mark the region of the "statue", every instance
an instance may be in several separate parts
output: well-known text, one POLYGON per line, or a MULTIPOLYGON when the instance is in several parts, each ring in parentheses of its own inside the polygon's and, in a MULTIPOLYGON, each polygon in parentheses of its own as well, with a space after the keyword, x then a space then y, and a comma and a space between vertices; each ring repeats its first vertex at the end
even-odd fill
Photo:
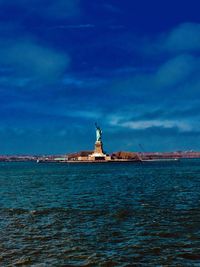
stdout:
POLYGON ((96 141, 101 141, 102 134, 102 130, 101 129, 97 124, 98 123, 95 123, 96 129, 96 141))

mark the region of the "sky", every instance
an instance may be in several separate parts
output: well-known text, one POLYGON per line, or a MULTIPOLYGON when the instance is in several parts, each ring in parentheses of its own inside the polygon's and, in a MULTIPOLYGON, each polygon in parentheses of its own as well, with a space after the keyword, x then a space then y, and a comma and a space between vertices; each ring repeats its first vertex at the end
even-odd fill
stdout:
POLYGON ((150 151, 200 150, 200 0, 139 0, 38 0, 0 0, 0 154, 62 154, 84 150, 93 150, 95 140, 95 121, 102 127, 104 147, 107 152, 126 151, 150 151))

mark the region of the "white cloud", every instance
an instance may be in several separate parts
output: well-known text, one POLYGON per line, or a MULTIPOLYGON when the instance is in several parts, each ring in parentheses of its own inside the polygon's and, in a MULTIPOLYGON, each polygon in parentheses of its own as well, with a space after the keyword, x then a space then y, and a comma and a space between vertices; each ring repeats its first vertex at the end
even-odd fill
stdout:
POLYGON ((63 74, 65 70, 69 65, 70 61, 68 55, 60 53, 46 46, 41 45, 34 40, 27 38, 17 40, 12 40, 8 42, 4 42, 1 46, 0 51, 0 63, 10 67, 14 70, 14 72, 21 76, 28 77, 39 80, 43 82, 48 82, 55 81, 59 76, 63 74))
POLYGON ((158 85, 161 86, 172 86, 176 85, 181 82, 182 82, 188 78, 194 71, 197 66, 198 59, 190 55, 181 55, 176 57, 169 60, 159 67, 159 68, 155 76, 155 80, 158 85))
POLYGON ((165 57, 171 54, 175 55, 183 53, 195 53, 200 51, 200 23, 184 23, 177 25, 172 29, 167 32, 163 32, 153 36, 148 36, 148 35, 141 37, 135 37, 135 41, 134 36, 130 36, 129 40, 131 40, 131 45, 129 42, 129 48, 134 51, 139 51, 137 52, 141 54, 150 57, 154 57, 158 59, 162 55, 165 57))
POLYGON ((136 120, 134 121, 128 120, 122 116, 112 116, 109 121, 110 125, 115 126, 126 128, 134 130, 144 130, 150 128, 156 127, 169 129, 172 128, 177 128, 181 131, 191 131, 193 128, 191 124, 189 122, 176 120, 169 120, 165 119, 163 120, 159 119, 149 120, 136 120))
POLYGON ((189 51, 200 50, 200 24, 196 23, 185 23, 180 25, 171 31, 168 35, 165 41, 164 48, 170 51, 181 51, 179 52, 185 51, 189 51))
MULTIPOLYGON (((194 89, 192 88, 199 86, 200 78, 199 80, 200 59, 198 56, 194 56, 190 54, 183 54, 175 56, 168 59, 164 62, 156 66, 154 70, 148 73, 143 72, 139 73, 132 73, 127 77, 120 77, 113 80, 110 89, 122 96, 128 96, 138 98, 146 100, 149 96, 149 100, 153 101, 157 99, 162 92, 166 91, 166 88, 172 92, 179 90, 181 87, 183 90, 190 91, 194 89), (153 94, 154 96, 152 100, 153 94)), ((168 97, 168 95, 165 96, 168 97)), ((164 99, 161 100, 164 101, 164 99)))
POLYGON ((67 25, 59 25, 51 27, 51 29, 84 29, 93 28, 97 27, 93 24, 71 24, 67 25))

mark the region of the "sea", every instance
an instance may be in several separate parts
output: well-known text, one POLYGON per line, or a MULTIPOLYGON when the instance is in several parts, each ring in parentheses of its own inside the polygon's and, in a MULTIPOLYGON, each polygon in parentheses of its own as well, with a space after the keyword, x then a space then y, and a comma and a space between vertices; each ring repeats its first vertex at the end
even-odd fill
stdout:
POLYGON ((200 159, 183 159, 178 161, 131 163, 82 163, 76 164, 58 163, 14 162, 0 163, 0 266, 32 266, 36 267, 55 266, 100 266, 104 267, 117 266, 123 267, 127 266, 200 266, 200 159))

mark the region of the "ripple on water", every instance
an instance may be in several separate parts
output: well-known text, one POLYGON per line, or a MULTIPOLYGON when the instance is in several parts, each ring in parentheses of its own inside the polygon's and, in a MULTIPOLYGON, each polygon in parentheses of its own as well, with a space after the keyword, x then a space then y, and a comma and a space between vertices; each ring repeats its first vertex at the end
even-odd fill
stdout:
POLYGON ((200 161, 189 161, 185 163, 149 164, 124 164, 72 165, 66 165, 19 163, 0 166, 0 181, 1 185, 0 192, 0 266, 121 266, 200 266, 199 250, 200 246, 199 235, 200 210, 199 206, 200 200, 200 188, 199 184, 200 174, 200 161))

